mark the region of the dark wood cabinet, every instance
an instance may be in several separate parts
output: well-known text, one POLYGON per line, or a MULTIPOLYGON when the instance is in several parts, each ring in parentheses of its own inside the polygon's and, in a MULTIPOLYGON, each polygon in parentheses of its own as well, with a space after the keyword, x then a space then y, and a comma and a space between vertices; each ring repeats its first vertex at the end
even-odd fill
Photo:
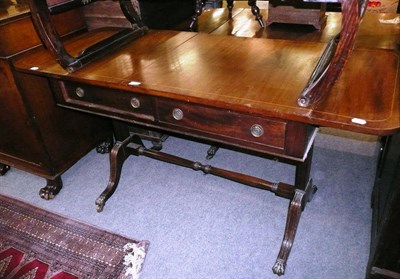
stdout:
POLYGON ((396 134, 382 140, 381 156, 379 161, 376 181, 372 197, 373 215, 371 247, 370 257, 367 274, 367 278, 400 278, 400 134, 396 134))
MULTIPOLYGON (((68 110, 57 106, 46 80, 42 78, 23 74, 17 74, 13 69, 13 59, 26 51, 42 45, 32 23, 27 1, 18 1, 18 3, 10 2, 9 4, 0 6, 0 143, 0 174, 4 175, 10 166, 44 177, 47 181, 47 186, 41 190, 41 196, 46 199, 54 197, 62 187, 61 175, 78 160, 89 151, 104 141, 110 141, 112 136, 112 130, 109 122, 102 118, 92 116, 75 111, 68 110)), ((79 32, 86 28, 84 22, 80 20, 79 10, 76 10, 53 18, 60 34, 65 36, 79 32)))

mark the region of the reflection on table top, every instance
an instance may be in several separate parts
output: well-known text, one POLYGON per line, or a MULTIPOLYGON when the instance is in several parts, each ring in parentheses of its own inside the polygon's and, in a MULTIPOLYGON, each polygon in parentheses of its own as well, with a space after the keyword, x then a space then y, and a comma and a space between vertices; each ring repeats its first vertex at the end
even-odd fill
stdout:
MULTIPOLYGON (((264 29, 260 28, 259 24, 255 21, 250 9, 246 8, 234 8, 232 14, 232 19, 229 19, 228 9, 214 9, 205 11, 199 18, 198 31, 201 32, 222 35, 229 35, 242 37, 298 40, 311 41, 327 42, 334 36, 340 32, 342 18, 341 13, 335 12, 326 12, 327 18, 325 23, 320 30, 316 30, 314 27, 305 25, 281 24, 275 23, 264 29)), ((396 24, 386 24, 378 22, 381 19, 391 19, 396 18, 399 14, 383 14, 370 12, 366 12, 361 24, 356 45, 358 47, 369 47, 376 48, 397 49, 400 42, 400 25, 396 24)), ((264 20, 268 15, 267 10, 261 10, 264 20)))

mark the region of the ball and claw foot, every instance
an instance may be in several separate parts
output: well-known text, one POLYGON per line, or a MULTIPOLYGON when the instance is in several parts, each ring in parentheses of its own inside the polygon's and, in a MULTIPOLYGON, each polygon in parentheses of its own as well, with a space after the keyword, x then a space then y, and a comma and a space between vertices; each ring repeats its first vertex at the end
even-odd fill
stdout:
POLYGON ((275 264, 274 265, 272 269, 273 273, 279 276, 284 275, 285 271, 286 264, 285 263, 285 262, 279 259, 277 259, 275 264))

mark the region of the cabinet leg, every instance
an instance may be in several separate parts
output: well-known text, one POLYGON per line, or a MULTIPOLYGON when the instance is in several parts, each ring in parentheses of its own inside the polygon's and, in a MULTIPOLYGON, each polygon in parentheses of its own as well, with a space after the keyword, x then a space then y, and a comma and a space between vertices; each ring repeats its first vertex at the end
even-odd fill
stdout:
POLYGON ((47 185, 43 188, 40 189, 39 193, 40 197, 46 200, 48 200, 52 199, 59 193, 63 186, 61 176, 59 176, 54 179, 47 179, 47 185))
POLYGON ((10 166, 3 164, 0 163, 0 176, 2 176, 6 174, 10 168, 10 166))
POLYGON ((95 202, 97 211, 100 212, 102 211, 104 207, 106 202, 112 195, 115 191, 118 185, 120 178, 122 167, 125 161, 131 154, 128 147, 129 143, 133 142, 134 136, 132 135, 127 138, 121 142, 116 142, 110 153, 110 176, 108 184, 106 188, 96 200, 95 202))

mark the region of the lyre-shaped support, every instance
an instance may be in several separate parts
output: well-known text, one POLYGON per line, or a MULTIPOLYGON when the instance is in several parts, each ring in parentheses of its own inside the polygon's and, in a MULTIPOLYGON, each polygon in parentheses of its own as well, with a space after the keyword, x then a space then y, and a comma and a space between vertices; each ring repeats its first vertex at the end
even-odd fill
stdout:
POLYGON ((84 6, 97 1, 95 0, 85 0, 87 1, 74 0, 51 6, 48 6, 47 0, 30 0, 30 6, 33 22, 38 33, 42 41, 62 67, 71 72, 81 68, 90 62, 106 55, 135 39, 144 35, 147 31, 147 27, 143 24, 133 6, 129 0, 119 0, 120 6, 123 13, 127 19, 131 24, 132 28, 124 28, 107 38, 81 51, 79 55, 75 57, 69 54, 65 48, 63 43, 52 23, 51 15, 61 13, 77 7, 84 6))
MULTIPOLYGON (((367 0, 341 0, 342 20, 342 27, 341 32, 330 41, 327 46, 315 69, 303 91, 298 99, 298 105, 304 107, 314 106, 324 99, 325 97, 330 91, 339 77, 351 52, 354 47, 357 33, 361 19, 365 11, 367 0)), ((321 3, 325 1, 317 1, 321 3)))

